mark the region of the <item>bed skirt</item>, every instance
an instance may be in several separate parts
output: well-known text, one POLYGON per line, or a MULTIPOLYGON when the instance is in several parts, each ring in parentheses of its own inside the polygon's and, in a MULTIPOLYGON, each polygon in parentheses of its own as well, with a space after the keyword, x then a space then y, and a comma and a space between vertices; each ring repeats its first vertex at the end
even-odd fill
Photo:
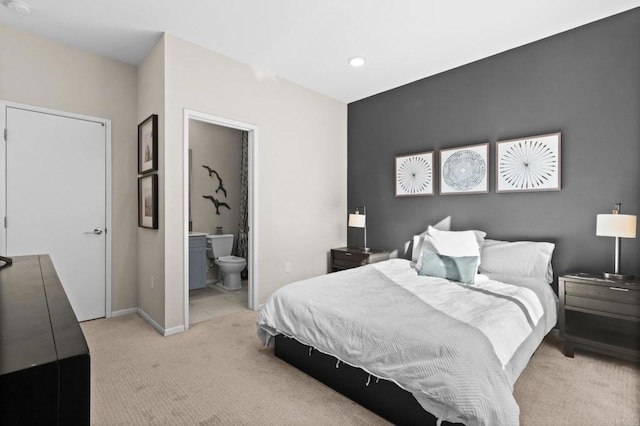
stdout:
MULTIPOLYGON (((363 370, 340 362, 336 358, 313 349, 292 338, 279 334, 275 338, 275 355, 295 367, 396 425, 436 425, 437 419, 431 414, 423 409, 410 392, 406 391, 390 381, 382 379, 378 380, 363 370)), ((444 421, 441 425, 460 425, 460 423, 451 423, 444 421)))

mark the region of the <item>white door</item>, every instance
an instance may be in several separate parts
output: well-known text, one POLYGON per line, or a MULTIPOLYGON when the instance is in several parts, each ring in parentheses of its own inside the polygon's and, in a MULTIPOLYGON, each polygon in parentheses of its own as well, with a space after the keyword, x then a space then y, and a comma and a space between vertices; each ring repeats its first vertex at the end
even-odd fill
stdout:
POLYGON ((7 140, 6 145, 6 212, 7 217, 6 238, 6 252, 9 256, 49 254, 76 315, 79 321, 104 317, 106 310, 106 240, 105 236, 106 212, 106 129, 104 123, 10 107, 6 107, 7 140))

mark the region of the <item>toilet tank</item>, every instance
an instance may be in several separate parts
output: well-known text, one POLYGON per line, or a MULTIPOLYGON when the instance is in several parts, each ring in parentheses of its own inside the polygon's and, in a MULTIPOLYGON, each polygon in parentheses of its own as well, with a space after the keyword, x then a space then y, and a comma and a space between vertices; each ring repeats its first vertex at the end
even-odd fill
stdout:
POLYGON ((207 256, 212 259, 218 258, 223 256, 227 256, 231 255, 233 244, 234 234, 223 234, 219 235, 215 234, 211 234, 206 236, 207 256))

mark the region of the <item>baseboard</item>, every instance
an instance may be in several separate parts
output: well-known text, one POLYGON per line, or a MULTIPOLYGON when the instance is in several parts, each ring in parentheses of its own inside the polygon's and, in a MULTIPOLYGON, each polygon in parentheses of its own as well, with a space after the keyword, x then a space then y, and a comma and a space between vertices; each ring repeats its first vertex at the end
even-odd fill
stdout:
POLYGON ((169 336, 175 334, 181 333, 185 331, 185 329, 184 325, 180 325, 180 326, 173 327, 165 330, 164 332, 164 336, 169 336))
POLYGON ((174 327, 167 329, 165 329, 161 326, 154 320, 145 312, 141 308, 137 308, 137 313, 144 319, 154 327, 162 336, 168 336, 179 333, 186 331, 184 325, 174 327))
POLYGON ((117 317, 137 313, 157 330, 161 334, 164 336, 168 336, 186 331, 184 325, 173 327, 166 330, 155 321, 145 312, 140 308, 129 308, 123 310, 115 311, 111 313, 111 317, 117 317))
POLYGON ((111 317, 117 317, 131 314, 136 313, 138 312, 138 308, 134 307, 135 308, 130 308, 122 310, 114 311, 111 313, 111 317))
POLYGON ((160 334, 164 335, 164 328, 162 327, 154 320, 144 311, 140 308, 137 309, 138 314, 157 330, 160 334))

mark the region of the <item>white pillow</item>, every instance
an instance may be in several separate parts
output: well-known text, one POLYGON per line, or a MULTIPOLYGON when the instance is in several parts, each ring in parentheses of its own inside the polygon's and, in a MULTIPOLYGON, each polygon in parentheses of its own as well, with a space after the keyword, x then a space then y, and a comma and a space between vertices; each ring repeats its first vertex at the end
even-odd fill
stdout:
POLYGON ((484 242, 485 232, 472 230, 468 231, 442 231, 430 226, 424 236, 414 236, 413 241, 412 262, 414 262, 414 267, 419 271, 422 266, 422 250, 426 249, 438 254, 456 257, 469 256, 474 256, 478 257, 478 264, 481 262, 480 253, 481 246, 484 242))
POLYGON ((438 254, 457 257, 464 256, 480 256, 480 247, 473 231, 441 231, 429 226, 425 242, 429 242, 435 249, 438 254))
MULTIPOLYGON (((424 238, 428 235, 428 230, 427 230, 418 235, 414 235, 413 237, 411 261, 415 264, 417 263, 422 254, 422 250, 424 242, 424 238)), ((426 247, 435 253, 435 249, 432 248, 430 244, 426 247)), ((434 228, 430 225, 429 225, 429 228, 434 228)))
POLYGON ((482 263, 479 268, 480 273, 511 275, 526 277, 530 277, 542 279, 549 283, 553 282, 553 272, 551 262, 552 255, 555 247, 554 243, 544 242, 536 242, 522 241, 510 242, 486 239, 482 249, 482 263))
POLYGON ((422 250, 422 245, 424 237, 424 235, 415 235, 413 236, 412 251, 412 256, 411 260, 413 263, 417 263, 422 250))

